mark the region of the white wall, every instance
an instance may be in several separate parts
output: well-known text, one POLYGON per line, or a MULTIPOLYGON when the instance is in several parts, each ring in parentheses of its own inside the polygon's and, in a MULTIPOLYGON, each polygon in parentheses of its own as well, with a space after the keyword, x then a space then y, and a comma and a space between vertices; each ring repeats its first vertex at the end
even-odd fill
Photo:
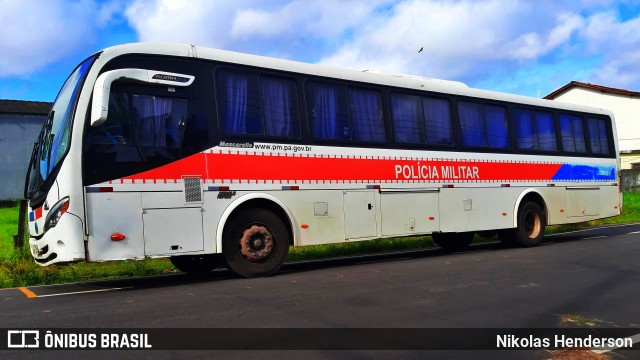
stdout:
POLYGON ((39 133, 46 119, 46 115, 32 115, 0 114, 0 200, 15 200, 23 198, 26 173, 28 166, 34 143, 37 139, 39 133))

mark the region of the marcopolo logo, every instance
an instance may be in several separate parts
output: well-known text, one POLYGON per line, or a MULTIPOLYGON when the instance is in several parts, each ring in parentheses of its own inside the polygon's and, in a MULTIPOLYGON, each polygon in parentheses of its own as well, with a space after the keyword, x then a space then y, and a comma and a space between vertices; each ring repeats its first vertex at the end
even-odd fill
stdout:
POLYGON ((38 348, 40 344, 40 334, 39 330, 8 330, 8 348, 38 348))

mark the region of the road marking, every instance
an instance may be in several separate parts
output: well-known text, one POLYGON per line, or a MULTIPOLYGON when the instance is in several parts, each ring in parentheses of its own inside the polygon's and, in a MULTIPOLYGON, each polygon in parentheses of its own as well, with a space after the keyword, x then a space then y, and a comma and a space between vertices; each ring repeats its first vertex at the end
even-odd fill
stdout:
POLYGON ((19 290, 29 298, 36 298, 39 296, 33 292, 26 287, 18 287, 18 291, 19 290))
MULTIPOLYGON (((594 349, 590 349, 594 352, 600 354, 606 353, 615 350, 620 349, 622 348, 605 348, 607 349, 599 348, 592 348, 594 349)), ((636 344, 636 343, 640 342, 640 333, 630 337, 628 338, 632 339, 632 344, 636 344)))
POLYGON ((128 286, 130 287, 124 287, 112 288, 102 289, 90 290, 73 292, 61 293, 49 294, 37 296, 41 298, 46 297, 60 296, 71 295, 88 293, 103 292, 116 290, 120 290, 133 288, 133 286, 128 286))
POLYGON ((637 231, 628 233, 626 234, 639 234, 640 232, 640 231, 637 231))
POLYGON ((597 227, 578 230, 565 232, 557 233, 548 235, 547 237, 550 237, 558 235, 569 234, 583 232, 587 231, 600 230, 604 229, 621 227, 638 225, 638 223, 631 223, 629 224, 625 224, 613 225, 597 227))
POLYGON ((584 240, 595 239, 609 237, 607 236, 596 236, 592 237, 583 238, 580 240, 584 240))

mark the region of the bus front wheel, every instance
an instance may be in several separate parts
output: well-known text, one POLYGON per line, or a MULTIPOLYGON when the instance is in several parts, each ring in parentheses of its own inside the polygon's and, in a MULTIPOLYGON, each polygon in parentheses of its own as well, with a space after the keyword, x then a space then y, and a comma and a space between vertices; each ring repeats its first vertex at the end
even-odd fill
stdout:
POLYGON ((223 235, 223 255, 228 268, 235 273, 244 277, 250 277, 269 276, 276 272, 284 262, 288 254, 289 246, 289 233, 285 225, 278 215, 266 209, 257 208, 242 210, 231 218, 225 227, 223 235))

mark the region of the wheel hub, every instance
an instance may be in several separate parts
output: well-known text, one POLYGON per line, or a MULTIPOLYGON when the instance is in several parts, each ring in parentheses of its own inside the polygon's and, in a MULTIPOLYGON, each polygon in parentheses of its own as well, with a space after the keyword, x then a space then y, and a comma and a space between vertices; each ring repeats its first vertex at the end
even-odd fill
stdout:
POLYGON ((527 233, 529 237, 534 238, 538 236, 541 230, 541 223, 540 219, 534 211, 530 211, 525 214, 524 219, 524 228, 527 233))
POLYGON ((271 234, 266 227, 258 225, 253 225, 246 229, 245 229, 241 235, 239 243, 240 251, 244 258, 250 261, 258 261, 263 260, 271 254, 274 242, 271 234))

